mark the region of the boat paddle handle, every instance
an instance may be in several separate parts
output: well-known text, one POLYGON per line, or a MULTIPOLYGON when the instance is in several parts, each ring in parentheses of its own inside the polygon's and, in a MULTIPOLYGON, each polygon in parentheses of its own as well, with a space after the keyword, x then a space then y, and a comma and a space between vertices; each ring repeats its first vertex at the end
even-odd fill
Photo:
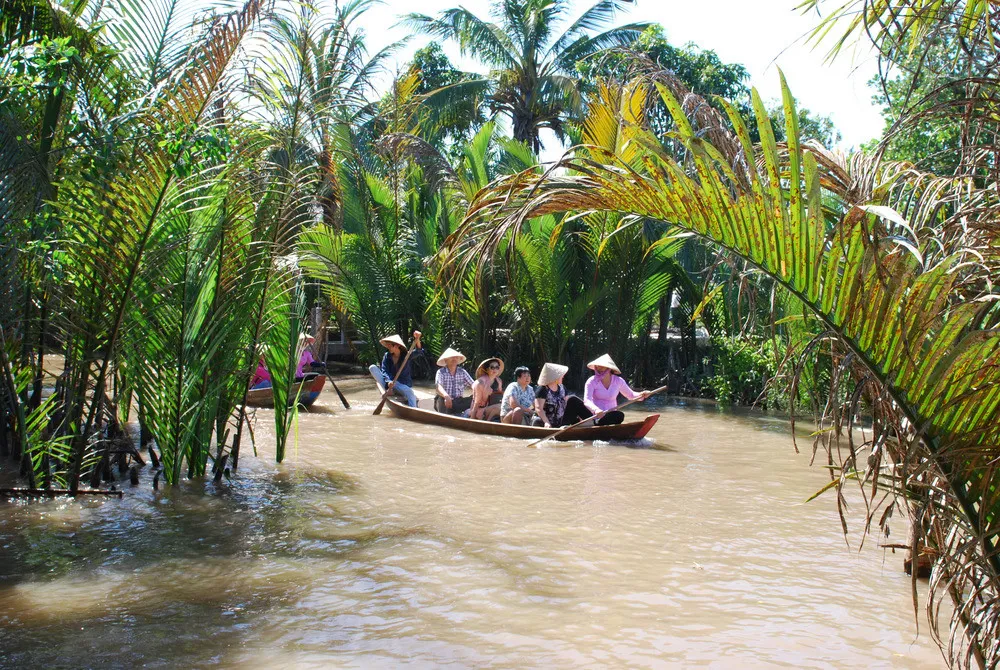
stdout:
MULTIPOLYGON (((554 433, 533 442, 526 446, 533 447, 550 439, 554 439, 559 435, 574 428, 578 427, 587 422, 592 420, 593 416, 586 418, 571 425, 560 429, 554 433)), ((623 403, 608 411, 616 411, 641 400, 647 399, 666 390, 668 386, 662 386, 652 391, 644 398, 637 397, 623 403)))
MULTIPOLYGON (((390 386, 394 386, 396 381, 405 367, 415 346, 419 340, 419 337, 415 337, 409 348, 400 366, 399 366, 390 386)), ((381 412, 388 396, 392 393, 392 388, 387 388, 383 394, 381 399, 374 411, 372 415, 379 415, 381 412)))

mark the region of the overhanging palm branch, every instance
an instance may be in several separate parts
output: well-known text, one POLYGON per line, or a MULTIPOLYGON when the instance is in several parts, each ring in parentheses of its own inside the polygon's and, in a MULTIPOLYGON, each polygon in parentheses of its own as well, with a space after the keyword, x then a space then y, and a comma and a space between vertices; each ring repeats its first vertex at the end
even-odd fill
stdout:
MULTIPOLYGON (((626 124, 631 141, 641 145, 641 169, 598 146, 582 157, 565 159, 544 175, 524 173, 499 181, 477 199, 465 223, 450 240, 450 250, 462 266, 488 264, 501 253, 514 254, 524 221, 547 214, 572 211, 609 211, 649 217, 685 229, 753 263, 806 306, 864 370, 856 393, 869 399, 876 416, 876 437, 866 445, 870 461, 856 452, 845 460, 844 481, 857 476, 876 489, 888 474, 894 490, 921 491, 915 498, 938 525, 924 539, 945 557, 936 565, 938 595, 948 586, 959 600, 956 629, 968 648, 979 648, 990 667, 1000 660, 999 626, 1000 562, 997 551, 1000 516, 994 473, 1000 434, 1000 338, 996 336, 1000 318, 987 277, 997 269, 947 235, 917 239, 900 233, 899 218, 875 207, 900 176, 890 167, 888 184, 882 183, 878 169, 870 201, 844 203, 845 215, 830 228, 823 205, 824 178, 815 155, 799 144, 792 97, 784 87, 788 143, 783 161, 768 123, 760 123, 761 145, 755 150, 743 120, 729 107, 736 136, 721 150, 693 125, 678 100, 664 85, 657 86, 679 129, 674 138, 687 149, 685 164, 661 148, 661 141, 639 126, 626 124)), ((939 207, 953 217, 967 202, 958 200, 939 207)), ((767 119, 759 96, 753 95, 759 119, 767 119)))

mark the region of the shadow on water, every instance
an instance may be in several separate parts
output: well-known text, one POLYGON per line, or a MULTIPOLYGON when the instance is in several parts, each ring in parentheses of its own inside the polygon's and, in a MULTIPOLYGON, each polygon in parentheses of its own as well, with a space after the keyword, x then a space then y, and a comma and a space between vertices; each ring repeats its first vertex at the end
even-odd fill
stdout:
POLYGON ((0 667, 28 666, 79 667, 189 666, 209 660, 243 640, 264 612, 292 601, 307 587, 311 573, 350 563, 354 554, 375 544, 423 534, 423 530, 384 526, 346 517, 337 507, 346 495, 359 490, 358 481, 338 471, 297 471, 250 469, 226 485, 192 482, 154 492, 148 478, 122 500, 52 500, 0 503, 0 667))

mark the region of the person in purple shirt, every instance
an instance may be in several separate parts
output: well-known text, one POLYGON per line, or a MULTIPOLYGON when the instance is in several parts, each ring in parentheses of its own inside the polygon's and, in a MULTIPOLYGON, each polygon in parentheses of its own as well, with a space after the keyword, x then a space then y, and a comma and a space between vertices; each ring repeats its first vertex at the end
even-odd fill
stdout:
POLYGON ((595 424, 602 425, 621 424, 624 420, 624 413, 614 409, 618 404, 619 395, 624 396, 627 400, 640 399, 645 399, 650 396, 648 391, 634 392, 622 377, 619 369, 609 355, 605 354, 589 363, 588 368, 594 371, 594 375, 585 383, 584 403, 589 410, 595 414, 595 424))
POLYGON ((301 352, 296 372, 295 379, 302 379, 307 373, 314 372, 322 372, 325 366, 322 362, 316 360, 312 352, 312 345, 316 342, 313 336, 305 334, 300 334, 299 339, 299 345, 301 352))

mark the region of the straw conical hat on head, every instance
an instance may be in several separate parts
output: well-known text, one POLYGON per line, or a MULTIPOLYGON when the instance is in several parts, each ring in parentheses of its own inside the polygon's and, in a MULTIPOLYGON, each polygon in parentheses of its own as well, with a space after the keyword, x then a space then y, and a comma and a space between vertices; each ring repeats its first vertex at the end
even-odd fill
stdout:
POLYGON ((401 347, 405 350, 406 348, 406 344, 398 334, 393 334, 393 335, 385 337, 380 340, 380 343, 387 348, 389 344, 395 344, 401 347))
POLYGON ((560 381, 568 371, 568 367, 563 365, 546 362, 543 367, 538 379, 538 384, 541 386, 560 381))
POLYGON ((449 359, 457 358, 459 366, 466 361, 466 357, 455 349, 448 347, 437 360, 437 365, 441 367, 446 366, 449 359))
POLYGON ((502 374, 505 368, 503 361, 496 357, 492 357, 486 359, 480 363, 476 371, 475 376, 477 378, 488 374, 487 366, 495 360, 499 364, 500 368, 498 375, 502 374))
POLYGON ((588 369, 594 370, 597 367, 602 367, 610 369, 614 374, 619 375, 622 373, 608 353, 603 355, 587 364, 588 369))

